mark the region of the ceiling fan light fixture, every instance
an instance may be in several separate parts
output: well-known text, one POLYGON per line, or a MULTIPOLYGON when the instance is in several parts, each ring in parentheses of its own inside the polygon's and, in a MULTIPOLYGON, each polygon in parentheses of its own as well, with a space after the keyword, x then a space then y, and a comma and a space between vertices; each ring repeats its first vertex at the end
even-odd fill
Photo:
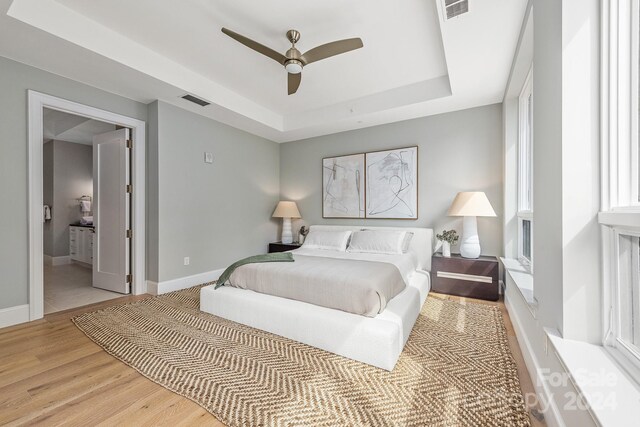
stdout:
POLYGON ((286 62, 285 67, 286 71, 291 74, 298 74, 302 72, 303 66, 301 61, 295 60, 290 60, 286 62))
MULTIPOLYGON (((300 85, 302 76, 301 73, 304 67, 312 63, 357 49, 362 48, 363 44, 361 38, 353 38, 335 41, 321 45, 311 49, 303 54, 294 46, 300 40, 300 33, 295 30, 289 30, 285 35, 291 43, 291 46, 284 55, 272 49, 257 42, 223 27, 221 31, 238 42, 253 50, 274 60, 285 67, 287 73, 287 89, 288 95, 295 94, 300 85)), ((468 1, 466 0, 446 0, 449 1, 468 1)))

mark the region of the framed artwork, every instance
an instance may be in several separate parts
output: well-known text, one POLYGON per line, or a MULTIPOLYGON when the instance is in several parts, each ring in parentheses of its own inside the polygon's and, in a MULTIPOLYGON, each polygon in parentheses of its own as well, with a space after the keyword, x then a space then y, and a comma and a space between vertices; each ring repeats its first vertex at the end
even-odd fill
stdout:
POLYGON ((365 157, 366 171, 366 218, 395 219, 418 219, 418 146, 366 153, 365 157))
POLYGON ((323 218, 365 218, 365 154, 356 154, 336 157, 324 158, 322 166, 323 171, 322 175, 323 183, 322 193, 323 201, 323 218))

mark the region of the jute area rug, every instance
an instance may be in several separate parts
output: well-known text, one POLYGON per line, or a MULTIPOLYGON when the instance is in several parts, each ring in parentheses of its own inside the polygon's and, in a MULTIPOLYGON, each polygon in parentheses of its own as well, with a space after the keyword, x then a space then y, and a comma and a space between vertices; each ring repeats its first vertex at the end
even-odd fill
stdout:
POLYGON ((465 304, 428 297, 396 367, 389 372, 275 335, 239 324, 199 311, 199 286, 130 304, 111 307, 76 317, 72 320, 87 336, 112 355, 158 384, 196 402, 225 424, 234 426, 529 426, 514 360, 511 355, 501 314, 497 307, 470 303, 465 304))

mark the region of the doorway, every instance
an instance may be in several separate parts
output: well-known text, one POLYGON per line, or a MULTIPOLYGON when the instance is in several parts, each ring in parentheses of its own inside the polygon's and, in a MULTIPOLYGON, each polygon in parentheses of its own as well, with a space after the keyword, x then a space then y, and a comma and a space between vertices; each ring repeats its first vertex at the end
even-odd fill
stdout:
POLYGON ((125 191, 129 184, 130 160, 126 145, 129 129, 117 129, 116 125, 61 111, 43 108, 43 180, 44 314, 74 308, 115 298, 129 293, 130 289, 127 279, 130 272, 130 240, 125 235, 130 216, 128 198, 130 194, 125 191), (97 227, 96 215, 101 205, 101 227, 97 227), (101 262, 97 262, 98 244, 102 245, 101 262), (104 200, 98 200, 101 193, 104 200))
MULTIPOLYGON (((66 273, 68 287, 74 280, 84 282, 84 292, 99 287, 107 295, 117 297, 123 293, 146 294, 145 266, 145 123, 139 120, 29 90, 29 303, 30 321, 43 317, 45 302, 45 269, 64 266, 74 269, 66 273), (45 116, 65 116, 69 120, 103 127, 104 132, 94 132, 91 143, 92 173, 92 185, 81 191, 73 190, 75 197, 49 206, 49 216, 70 219, 62 239, 58 233, 58 243, 68 245, 69 258, 59 258, 50 247, 45 248, 46 217, 44 175, 45 140, 46 136, 45 116), (89 270, 91 286, 87 277, 89 270), (45 254, 47 250, 55 255, 45 254)), ((77 298, 77 306, 95 302, 89 297, 77 298)), ((59 307, 48 307, 47 312, 68 308, 58 301, 59 307)))

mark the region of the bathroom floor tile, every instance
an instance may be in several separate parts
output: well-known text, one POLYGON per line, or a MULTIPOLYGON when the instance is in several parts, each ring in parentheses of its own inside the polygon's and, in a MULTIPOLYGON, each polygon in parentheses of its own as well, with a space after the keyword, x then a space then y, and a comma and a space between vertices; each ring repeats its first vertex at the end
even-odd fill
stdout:
POLYGON ((92 287, 92 269, 73 263, 72 264, 57 266, 44 265, 44 313, 47 314, 120 297, 123 295, 121 294, 92 287))

